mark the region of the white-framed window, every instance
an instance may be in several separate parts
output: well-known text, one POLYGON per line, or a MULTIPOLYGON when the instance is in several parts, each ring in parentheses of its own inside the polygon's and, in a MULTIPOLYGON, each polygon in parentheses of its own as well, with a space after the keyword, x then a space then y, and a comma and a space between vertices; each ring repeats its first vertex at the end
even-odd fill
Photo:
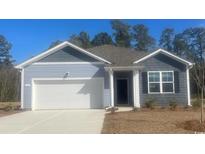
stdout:
POLYGON ((152 94, 167 93, 174 93, 174 71, 149 71, 148 74, 148 93, 152 94))

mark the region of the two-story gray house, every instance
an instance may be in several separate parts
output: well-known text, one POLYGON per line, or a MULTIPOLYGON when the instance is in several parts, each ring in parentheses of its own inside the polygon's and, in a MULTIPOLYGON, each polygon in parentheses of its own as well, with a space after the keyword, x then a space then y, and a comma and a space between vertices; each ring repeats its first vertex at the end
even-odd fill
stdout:
POLYGON ((21 107, 24 109, 30 109, 34 110, 41 109, 86 109, 103 108, 107 106, 127 106, 142 107, 148 99, 153 99, 160 105, 165 106, 174 100, 180 105, 191 105, 190 100, 190 87, 189 70, 194 64, 190 62, 162 49, 159 49, 153 52, 134 51, 134 49, 105 45, 88 49, 83 49, 66 41, 26 61, 16 66, 16 68, 20 69, 22 74, 21 83, 21 107))

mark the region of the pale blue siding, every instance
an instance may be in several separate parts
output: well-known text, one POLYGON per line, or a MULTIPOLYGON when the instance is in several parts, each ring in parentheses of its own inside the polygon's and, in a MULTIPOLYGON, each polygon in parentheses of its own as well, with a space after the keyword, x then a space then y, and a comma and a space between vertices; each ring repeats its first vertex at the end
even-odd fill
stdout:
POLYGON ((108 77, 107 73, 104 69, 104 65, 102 64, 70 64, 42 65, 36 65, 34 64, 29 66, 24 69, 24 85, 26 85, 24 88, 24 108, 31 108, 31 102, 32 86, 31 84, 32 78, 63 78, 66 72, 69 72, 70 77, 77 78, 91 78, 100 77, 104 78, 104 84, 105 90, 104 94, 105 98, 104 97, 105 106, 108 106, 110 103, 109 87, 108 84, 109 82, 107 77, 108 77))
POLYGON ((66 47, 46 57, 41 59, 41 60, 38 61, 40 62, 95 62, 99 61, 91 57, 68 46, 69 47, 66 47))

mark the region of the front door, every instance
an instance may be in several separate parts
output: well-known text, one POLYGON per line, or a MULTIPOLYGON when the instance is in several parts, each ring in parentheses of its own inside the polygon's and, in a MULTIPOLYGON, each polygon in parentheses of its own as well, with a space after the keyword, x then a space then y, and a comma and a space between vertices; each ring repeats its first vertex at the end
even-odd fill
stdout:
POLYGON ((120 78, 122 79, 118 79, 116 80, 116 84, 117 88, 116 86, 117 94, 117 104, 120 105, 126 105, 130 104, 127 102, 129 102, 128 97, 129 99, 128 94, 129 94, 128 91, 129 87, 128 89, 128 78, 120 78))

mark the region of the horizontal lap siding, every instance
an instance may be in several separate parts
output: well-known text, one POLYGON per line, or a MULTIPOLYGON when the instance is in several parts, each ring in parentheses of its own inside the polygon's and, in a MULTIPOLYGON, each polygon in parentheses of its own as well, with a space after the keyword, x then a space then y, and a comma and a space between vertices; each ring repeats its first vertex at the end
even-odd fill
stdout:
MULTIPOLYGON (((105 77, 107 73, 104 69, 104 65, 88 64, 82 65, 84 64, 69 64, 47 65, 43 65, 37 64, 39 65, 31 65, 25 68, 24 73, 24 108, 31 108, 31 97, 32 91, 31 93, 32 83, 32 78, 63 78, 66 72, 69 72, 69 77, 76 78, 92 78, 101 77, 105 78, 105 89, 107 88, 108 82, 106 77, 105 77)), ((106 104, 109 104, 109 95, 107 91, 110 89, 107 89, 104 95, 106 98, 103 99, 106 100, 106 104)))
POLYGON ((143 62, 142 62, 139 64, 143 66, 143 70, 140 71, 140 100, 142 107, 146 101, 146 100, 150 99, 154 99, 158 105, 165 106, 167 106, 168 105, 170 101, 175 101, 180 105, 187 105, 188 101, 187 96, 187 84, 186 73, 186 69, 185 65, 181 64, 176 61, 162 55, 160 55, 148 59, 143 62), (153 71, 170 71, 168 70, 178 71, 179 73, 179 81, 180 91, 179 93, 169 94, 144 94, 142 90, 142 72, 153 71))
POLYGON ((68 47, 63 48, 63 49, 56 52, 38 61, 39 62, 99 62, 99 61, 91 57, 68 46, 68 47))

